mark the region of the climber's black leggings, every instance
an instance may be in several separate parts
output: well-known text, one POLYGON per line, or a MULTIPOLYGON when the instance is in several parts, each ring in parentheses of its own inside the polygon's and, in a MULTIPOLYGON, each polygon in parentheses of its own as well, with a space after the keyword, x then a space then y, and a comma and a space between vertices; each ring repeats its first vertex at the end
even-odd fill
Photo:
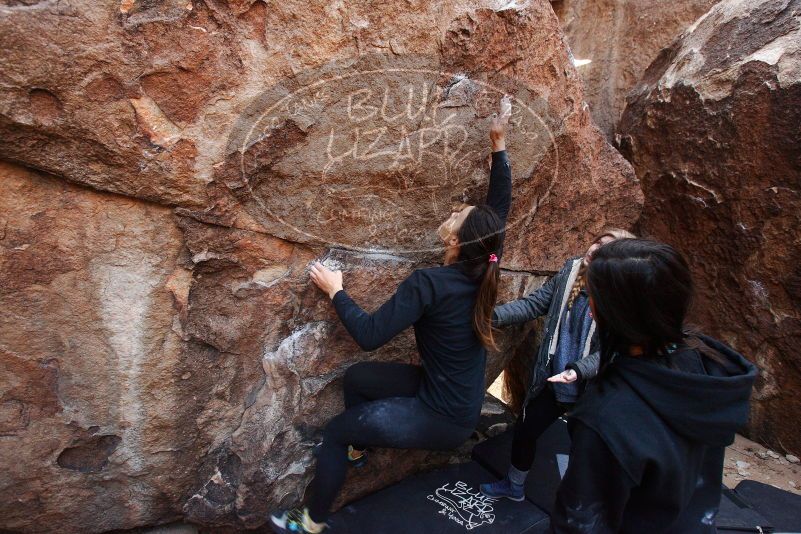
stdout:
POLYGON ((324 432, 322 444, 317 455, 317 463, 309 506, 309 514, 314 522, 324 522, 328 517, 330 507, 344 482, 347 466, 347 446, 354 443, 356 448, 377 447, 408 449, 447 450, 455 448, 468 439, 473 429, 458 426, 445 417, 431 410, 415 397, 421 380, 423 369, 419 366, 405 364, 367 362, 352 365, 345 374, 344 389, 346 410, 329 422, 324 432))
POLYGON ((559 418, 572 406, 557 402, 552 386, 546 385, 538 394, 530 399, 518 418, 514 427, 511 462, 514 467, 522 471, 528 471, 531 467, 535 458, 537 439, 559 418))

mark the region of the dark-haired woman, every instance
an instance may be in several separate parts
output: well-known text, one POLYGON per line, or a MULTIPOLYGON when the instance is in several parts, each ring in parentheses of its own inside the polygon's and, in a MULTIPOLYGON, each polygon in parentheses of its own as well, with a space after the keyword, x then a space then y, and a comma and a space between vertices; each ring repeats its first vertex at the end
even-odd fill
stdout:
POLYGON ((569 466, 558 492, 551 528, 557 533, 713 533, 720 500, 724 450, 734 439, 735 431, 747 422, 749 397, 756 374, 755 367, 734 350, 707 336, 689 334, 684 325, 694 286, 685 259, 669 245, 645 240, 623 239, 600 248, 588 269, 587 287, 601 342, 601 371, 568 418, 572 444, 569 466))
POLYGON ((415 270, 398 288, 395 294, 373 314, 366 313, 343 291, 341 271, 332 272, 318 263, 312 267, 311 278, 318 287, 330 297, 340 319, 350 334, 363 350, 376 350, 409 326, 413 326, 422 366, 393 363, 360 363, 349 368, 344 379, 345 411, 328 423, 317 456, 317 464, 309 507, 271 515, 272 526, 276 532, 315 533, 324 530, 330 507, 343 484, 348 463, 354 463, 364 447, 382 447, 437 450, 454 449, 470 437, 478 421, 486 387, 484 377, 487 347, 494 347, 491 325, 492 312, 496 299, 504 224, 511 205, 511 170, 505 149, 504 125, 509 117, 494 117, 491 128, 492 162, 486 205, 463 206, 441 225, 438 232, 445 245, 444 266, 415 270))
POLYGON ((613 228, 605 230, 595 238, 584 255, 567 260, 561 270, 536 291, 526 297, 495 307, 494 324, 500 327, 530 321, 547 314, 542 339, 531 373, 530 383, 521 413, 515 423, 510 466, 506 477, 493 483, 481 484, 480 489, 484 495, 494 498, 506 498, 516 501, 524 500, 524 485, 535 456, 537 439, 576 402, 587 381, 596 375, 600 359, 598 342, 586 292, 584 288, 586 271, 595 253, 600 247, 617 239, 634 237, 628 231, 613 228))

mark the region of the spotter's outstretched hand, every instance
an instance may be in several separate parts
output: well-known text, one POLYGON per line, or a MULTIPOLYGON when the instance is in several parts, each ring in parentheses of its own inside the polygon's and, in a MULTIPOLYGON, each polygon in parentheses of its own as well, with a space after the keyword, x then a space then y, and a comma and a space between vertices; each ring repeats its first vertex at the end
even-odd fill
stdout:
POLYGON ((568 370, 553 376, 547 379, 548 382, 557 383, 571 383, 575 381, 578 377, 576 372, 572 369, 568 369, 568 370))

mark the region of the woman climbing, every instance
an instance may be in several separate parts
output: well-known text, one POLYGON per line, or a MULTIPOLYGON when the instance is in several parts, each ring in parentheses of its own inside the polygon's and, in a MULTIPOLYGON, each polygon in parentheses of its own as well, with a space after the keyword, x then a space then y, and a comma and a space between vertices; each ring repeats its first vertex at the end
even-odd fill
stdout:
POLYGON ((547 314, 542 340, 531 373, 530 385, 520 415, 515 424, 510 468, 506 477, 496 482, 480 485, 483 495, 494 498, 504 497, 516 501, 524 500, 524 484, 535 457, 537 439, 575 403, 588 380, 596 375, 599 362, 599 346, 585 288, 586 270, 598 248, 618 239, 635 237, 630 233, 620 229, 607 229, 597 236, 583 256, 568 259, 560 271, 536 291, 524 298, 496 307, 494 314, 494 324, 499 327, 526 322, 547 314))
POLYGON ((279 533, 318 533, 325 529, 330 507, 342 486, 349 461, 362 460, 364 447, 446 450, 455 448, 468 439, 478 422, 486 388, 484 378, 487 347, 494 347, 491 318, 496 299, 504 228, 511 201, 511 169, 505 149, 505 125, 508 120, 508 101, 502 101, 502 114, 493 118, 490 130, 492 160, 486 205, 465 206, 455 212, 437 229, 445 247, 444 266, 416 270, 400 284, 395 294, 374 313, 368 314, 355 303, 343 288, 342 272, 329 270, 317 262, 311 269, 311 279, 331 300, 338 316, 350 334, 363 350, 376 350, 409 326, 413 327, 422 365, 365 362, 353 365, 346 373, 344 383, 345 411, 331 420, 325 428, 307 508, 272 514, 272 528, 279 533))
POLYGON ((587 272, 587 288, 600 339, 601 371, 570 415, 568 427, 572 440, 569 465, 558 491, 551 525, 554 533, 713 533, 720 499, 725 447, 734 441, 735 431, 747 423, 749 398, 756 374, 755 367, 742 356, 716 340, 686 331, 685 319, 693 293, 692 278, 684 258, 668 245, 650 241, 626 239, 604 246, 596 254, 587 272))

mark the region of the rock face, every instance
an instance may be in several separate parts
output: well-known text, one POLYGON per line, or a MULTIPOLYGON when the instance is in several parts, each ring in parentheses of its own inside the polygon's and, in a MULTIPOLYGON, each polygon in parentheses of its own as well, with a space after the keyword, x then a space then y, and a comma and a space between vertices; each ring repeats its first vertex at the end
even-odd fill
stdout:
POLYGON ((211 375, 199 352, 188 362, 179 332, 174 329, 173 291, 186 293, 191 276, 178 264, 182 238, 171 209, 106 193, 92 192, 2 163, 0 272, 3 280, 0 302, 6 311, 0 319, 0 434, 0 460, 4 469, 0 484, 3 529, 46 530, 48 522, 77 533, 84 524, 97 531, 138 523, 164 511, 164 502, 179 499, 196 461, 188 447, 197 431, 194 419, 181 419, 187 403, 201 390, 187 391, 180 377, 186 373, 211 375), (127 506, 119 502, 121 493, 129 494, 127 506))
MULTIPOLYGON (((491 2, 393 3, 340 6, 322 2, 290 2, 272 7, 260 2, 124 2, 103 5, 75 0, 13 3, 1 7, 0 159, 0 196, 0 367, 0 530, 94 532, 155 524, 181 517, 210 526, 257 527, 271 507, 299 502, 312 475, 312 447, 326 421, 341 409, 341 376, 348 365, 358 360, 417 361, 411 331, 372 354, 361 353, 339 323, 328 301, 307 281, 306 266, 315 258, 346 270, 346 288, 364 308, 375 309, 413 269, 441 260, 434 230, 456 202, 476 202, 486 193, 487 120, 504 92, 514 99, 508 146, 514 169, 515 198, 508 231, 502 301, 532 290, 569 255, 583 251, 590 236, 605 225, 628 226, 639 216, 643 197, 630 166, 594 128, 555 17, 547 1, 501 10, 491 2)), ((346 498, 376 489, 422 466, 449 460, 444 454, 383 452, 348 483, 346 498)), ((524 335, 521 328, 504 335, 502 351, 489 358, 487 380, 495 378, 524 335)))
MULTIPOLYGON (((3 528, 26 531, 49 531, 52 521, 64 532, 102 531, 165 521, 180 515, 211 525, 259 524, 268 505, 299 498, 310 476, 311 448, 324 422, 341 409, 341 374, 356 359, 416 362, 411 334, 407 332, 376 353, 361 354, 302 272, 313 255, 312 250, 260 233, 210 225, 176 215, 169 208, 77 186, 5 163, 0 165, 2 183, 0 269, 4 282, 0 295, 2 354, 0 361, 0 455, 4 476, 0 482, 3 528)), ((349 289, 359 301, 374 309, 414 267, 412 262, 334 253, 327 260, 343 264, 348 271, 349 289)), ((387 452, 347 487, 351 497, 403 477, 413 470, 447 460, 451 455, 387 452)), ((542 277, 508 273, 504 279, 504 298, 513 298, 543 282, 542 277)), ((491 379, 497 376, 505 358, 497 354, 488 370, 491 379)), ((510 351, 516 338, 504 338, 504 354, 510 351)))
POLYGON ((789 452, 801 451, 801 436, 791 422, 801 409, 801 402, 795 393, 801 385, 801 365, 797 349, 801 340, 801 313, 797 304, 801 296, 801 240, 801 140, 798 129, 801 119, 801 1, 795 0, 750 2, 722 1, 651 65, 642 81, 633 92, 620 124, 620 143, 642 181, 647 200, 642 219, 643 232, 679 246, 692 265, 698 288, 694 319, 706 331, 725 340, 759 365, 761 372, 753 402, 750 432, 762 441, 789 452))
POLYGON ((585 96, 596 123, 611 141, 625 105, 625 98, 660 51, 671 44, 680 34, 702 15, 706 13, 718 0, 682 0, 667 2, 660 0, 552 0, 553 7, 560 20, 569 45, 576 60, 588 60, 592 62, 579 65, 577 69, 584 83, 585 96))

